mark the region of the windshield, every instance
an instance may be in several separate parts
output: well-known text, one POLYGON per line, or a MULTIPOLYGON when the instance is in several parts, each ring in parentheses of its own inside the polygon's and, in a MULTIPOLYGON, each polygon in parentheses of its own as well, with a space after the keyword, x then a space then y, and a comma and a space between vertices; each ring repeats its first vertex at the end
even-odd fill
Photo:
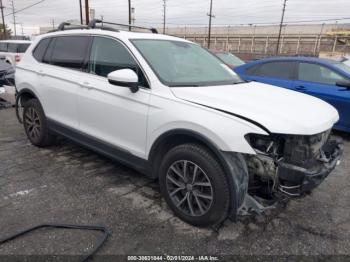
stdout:
POLYGON ((216 53, 216 54, 221 60, 227 64, 237 66, 242 65, 245 63, 242 60, 230 53, 216 53))
POLYGON ((222 85, 232 84, 242 82, 242 80, 229 68, 216 57, 196 44, 188 43, 180 41, 164 40, 142 39, 133 39, 133 43, 151 67, 163 84, 173 87, 188 86, 199 86, 222 85))
POLYGON ((340 62, 336 62, 338 63, 334 63, 335 66, 349 74, 350 74, 350 66, 347 65, 347 64, 340 62))

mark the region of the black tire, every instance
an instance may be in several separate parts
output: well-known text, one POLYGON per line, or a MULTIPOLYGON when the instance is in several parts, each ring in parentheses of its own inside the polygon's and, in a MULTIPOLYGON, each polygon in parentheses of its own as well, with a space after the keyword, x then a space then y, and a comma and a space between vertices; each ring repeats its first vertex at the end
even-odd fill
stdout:
POLYGON ((167 152, 161 163, 159 176, 160 188, 163 196, 169 206, 177 216, 189 224, 200 227, 205 227, 219 224, 227 217, 230 203, 230 190, 227 178, 222 167, 210 151, 203 146, 196 144, 184 144, 175 147, 167 152), (185 184, 185 189, 180 189, 184 187, 181 183, 181 187, 173 182, 178 177, 177 183, 182 181, 187 173, 187 178, 185 184), (178 176, 179 172, 184 172, 185 176, 178 176), (194 183, 193 177, 199 181, 194 183), (199 184, 206 185, 206 187, 198 186, 199 184), (187 196, 187 200, 183 200, 182 198, 187 196), (173 171, 175 167, 177 172, 173 171), (212 197, 211 201, 208 196, 212 197))
POLYGON ((24 109, 23 110, 23 122, 24 128, 28 138, 33 145, 41 147, 45 147, 51 145, 54 139, 53 135, 49 133, 47 122, 44 112, 40 103, 37 99, 30 99, 23 105, 24 109))

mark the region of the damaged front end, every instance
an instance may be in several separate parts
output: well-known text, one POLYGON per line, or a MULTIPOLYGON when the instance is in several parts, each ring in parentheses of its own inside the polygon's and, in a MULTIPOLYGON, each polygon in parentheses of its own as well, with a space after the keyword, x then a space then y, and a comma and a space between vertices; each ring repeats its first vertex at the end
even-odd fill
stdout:
POLYGON ((320 184, 330 173, 335 167, 339 163, 343 150, 341 141, 335 139, 330 136, 330 130, 327 131, 319 134, 309 136, 301 135, 290 135, 272 134, 268 136, 253 134, 246 135, 246 138, 257 153, 257 155, 245 155, 249 173, 249 186, 247 198, 240 211, 241 214, 249 213, 249 209, 259 213, 264 206, 260 204, 265 202, 273 203, 280 199, 288 197, 301 197, 305 195, 320 184))

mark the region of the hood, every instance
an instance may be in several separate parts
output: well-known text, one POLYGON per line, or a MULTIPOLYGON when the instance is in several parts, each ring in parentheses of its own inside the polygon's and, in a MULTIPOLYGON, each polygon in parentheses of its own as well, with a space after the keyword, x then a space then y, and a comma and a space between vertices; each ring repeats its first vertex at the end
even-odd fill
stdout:
POLYGON ((294 91, 265 84, 254 82, 222 86, 194 87, 184 87, 170 88, 176 97, 188 101, 212 108, 228 112, 260 124, 272 133, 303 135, 311 135, 323 132, 329 129, 338 121, 339 117, 338 113, 334 107, 323 101, 317 98, 294 91))

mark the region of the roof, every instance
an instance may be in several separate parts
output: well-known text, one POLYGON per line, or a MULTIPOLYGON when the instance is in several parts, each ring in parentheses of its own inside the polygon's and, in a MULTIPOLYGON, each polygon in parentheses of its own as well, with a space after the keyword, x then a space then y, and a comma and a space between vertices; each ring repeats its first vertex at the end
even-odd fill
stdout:
POLYGON ((337 61, 329 59, 324 58, 310 57, 294 56, 296 57, 272 57, 259 60, 253 62, 260 63, 270 61, 293 61, 306 62, 310 62, 328 64, 333 64, 337 62, 337 61))
POLYGON ((26 43, 30 44, 32 42, 29 40, 0 40, 0 43, 26 43))

